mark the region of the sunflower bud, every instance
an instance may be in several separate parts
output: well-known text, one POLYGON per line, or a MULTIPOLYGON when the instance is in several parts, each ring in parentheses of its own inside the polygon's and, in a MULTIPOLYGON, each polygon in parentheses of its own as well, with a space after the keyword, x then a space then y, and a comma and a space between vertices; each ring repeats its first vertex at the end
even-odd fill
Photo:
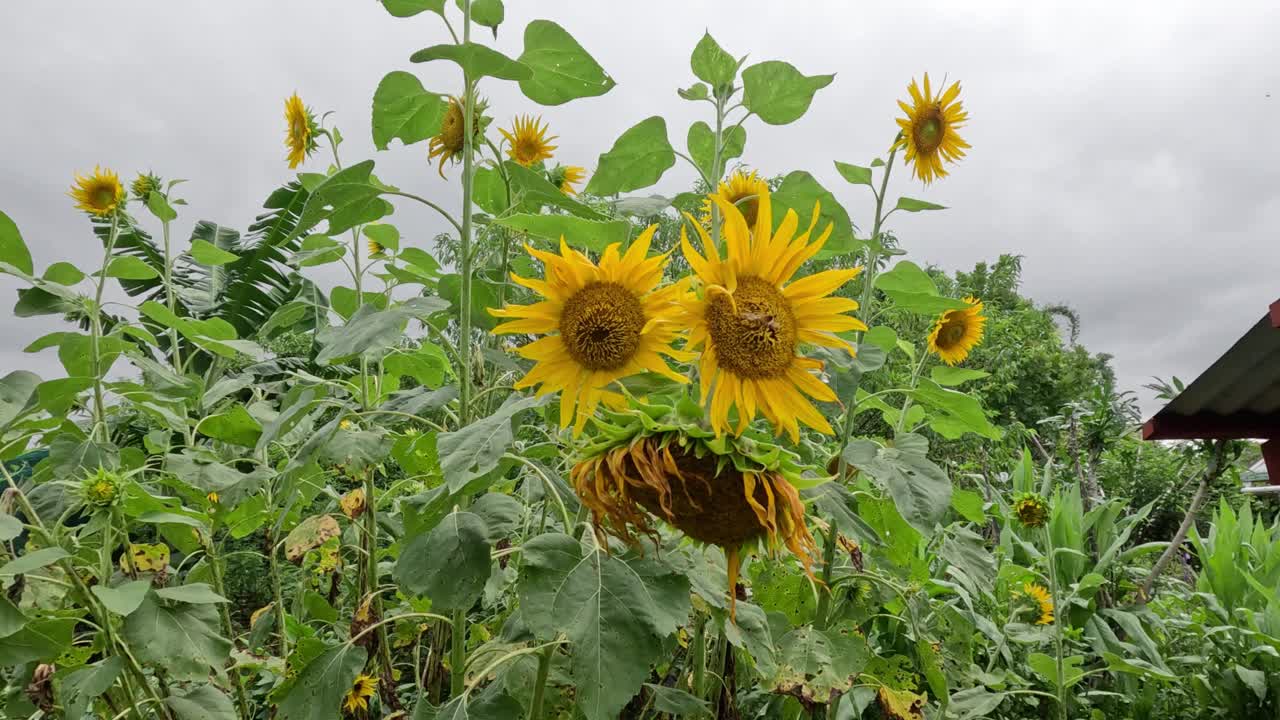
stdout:
POLYGON ((122 483, 121 477, 113 472, 100 467, 97 472, 85 478, 82 484, 82 491, 85 503, 94 507, 105 508, 114 505, 119 497, 122 483))
POLYGON ((131 184, 131 191, 134 197, 139 200, 145 202, 149 196, 151 192, 159 190, 162 184, 161 178, 153 173, 139 173, 131 184))
POLYGON ((1040 495, 1033 493, 1024 493, 1016 498, 1013 504, 1013 511, 1018 520, 1025 528, 1040 528, 1046 524, 1049 512, 1048 502, 1040 495))

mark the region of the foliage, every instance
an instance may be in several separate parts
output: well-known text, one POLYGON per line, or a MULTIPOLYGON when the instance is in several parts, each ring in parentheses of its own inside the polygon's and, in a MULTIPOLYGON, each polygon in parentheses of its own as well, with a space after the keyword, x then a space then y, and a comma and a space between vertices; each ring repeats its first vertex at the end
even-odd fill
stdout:
MULTIPOLYGON (((1128 435, 1136 412, 1106 363, 1076 343, 1077 318, 1061 306, 1038 306, 1019 293, 1020 257, 1007 255, 954 277, 911 261, 887 223, 894 212, 936 213, 946 208, 925 199, 888 196, 902 138, 883 137, 887 157, 835 164, 849 188, 823 188, 810 169, 793 168, 763 183, 769 190, 732 198, 731 163, 746 156, 755 122, 786 126, 819 107, 833 74, 809 75, 781 59, 747 63, 704 34, 689 57, 694 82, 677 93, 707 111, 675 145, 667 118, 622 121, 580 196, 565 166, 516 162, 491 125, 527 108, 489 108, 479 89, 512 82, 531 103, 551 107, 613 91, 614 81, 580 41, 552 20, 531 21, 515 57, 478 40, 506 20, 502 0, 380 0, 390 16, 440 18, 439 43, 409 55, 461 73, 458 87, 428 89, 413 72, 391 71, 372 91, 370 134, 380 152, 429 142, 433 156, 460 166, 461 195, 396 187, 371 158, 344 164, 341 132, 293 97, 289 145, 305 159, 327 146, 333 165, 285 181, 246 232, 199 220, 181 250, 172 238, 183 203, 173 182, 142 176, 132 197, 92 211, 88 226, 105 250, 96 266, 57 262, 38 273, 18 226, 0 213, 0 270, 20 281, 16 316, 63 315, 70 323, 26 349, 56 351, 65 377, 19 372, 0 378, 0 673, 5 717, 602 719, 691 717, 832 718, 1252 717, 1274 714, 1280 699, 1280 530, 1221 500, 1213 522, 1191 537, 1195 556, 1150 599, 1136 594, 1185 498, 1164 488, 1201 466, 1197 449, 1140 446, 1128 435), (769 248, 800 270, 795 285, 859 278, 807 302, 858 314, 827 334, 791 340, 796 382, 822 415, 794 438, 776 436, 777 417, 798 407, 732 397, 734 428, 713 430, 704 398, 713 382, 691 341, 669 354, 671 374, 631 373, 602 390, 583 377, 550 393, 529 393, 536 321, 507 341, 488 330, 536 297, 538 262, 573 273, 583 255, 604 272, 652 225, 654 251, 673 254, 660 284, 710 305, 737 290, 692 280, 684 236, 713 249, 749 232, 787 238, 813 221, 812 244, 769 248), (941 364, 927 341, 943 313, 971 307, 965 296, 981 297, 987 322, 983 341, 961 365, 941 364), (400 233, 393 212, 410 202, 440 214, 450 230, 430 245, 400 233), (675 197, 630 194, 651 188, 680 160, 698 173, 694 188, 675 197), (735 507, 749 532, 731 542, 683 521, 731 517, 735 507), (844 190, 872 193, 875 213, 859 226, 845 209, 844 190), (565 427, 577 403, 604 405, 581 434, 565 427), (306 276, 322 265, 344 270, 348 279, 325 291, 306 276), (605 465, 611 486, 582 469, 605 465), (1044 514, 1015 511, 1029 497, 1044 514), (130 301, 105 302, 118 286, 130 301)), ((784 337, 786 319, 731 307, 753 339, 784 337)), ((928 133, 910 139, 916 159, 930 152, 928 133)))

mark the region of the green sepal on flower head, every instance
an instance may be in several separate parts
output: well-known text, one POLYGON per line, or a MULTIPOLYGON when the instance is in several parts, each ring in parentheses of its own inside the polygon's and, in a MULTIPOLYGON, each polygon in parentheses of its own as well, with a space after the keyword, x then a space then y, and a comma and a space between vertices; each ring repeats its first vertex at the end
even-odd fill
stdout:
POLYGON ((577 495, 591 511, 595 532, 612 534, 631 544, 641 535, 656 536, 653 520, 658 518, 693 540, 723 548, 727 560, 731 618, 734 614, 739 555, 743 549, 760 546, 773 553, 784 546, 800 561, 811 577, 816 544, 805 523, 805 510, 797 489, 830 479, 801 464, 799 456, 775 444, 769 436, 747 432, 737 436, 723 434, 718 438, 710 428, 700 407, 683 393, 668 405, 627 398, 625 407, 604 411, 593 419, 599 432, 582 449, 570 475, 577 495))
POLYGON ((130 186, 131 192, 134 197, 141 201, 146 202, 151 192, 160 190, 162 185, 162 179, 154 173, 149 172, 147 173, 139 173, 132 182, 130 186))
POLYGON ((85 477, 80 486, 80 493, 86 506, 98 508, 106 508, 115 505, 122 495, 124 482, 120 475, 112 471, 100 467, 97 471, 85 477))
POLYGON ((831 476, 815 465, 806 464, 800 456, 777 442, 777 438, 752 426, 739 435, 725 434, 718 437, 708 424, 704 409, 680 387, 675 395, 648 396, 641 401, 623 388, 627 404, 625 408, 603 408, 593 419, 594 433, 592 439, 579 449, 578 461, 648 437, 680 438, 681 447, 694 447, 717 455, 717 470, 730 465, 739 472, 776 472, 798 489, 807 489, 829 481, 831 476))
POLYGON ((1047 522, 1049 514, 1049 503, 1042 495, 1027 492, 1020 495, 1015 498, 1012 505, 1013 512, 1019 523, 1028 528, 1039 528, 1044 526, 1047 522))

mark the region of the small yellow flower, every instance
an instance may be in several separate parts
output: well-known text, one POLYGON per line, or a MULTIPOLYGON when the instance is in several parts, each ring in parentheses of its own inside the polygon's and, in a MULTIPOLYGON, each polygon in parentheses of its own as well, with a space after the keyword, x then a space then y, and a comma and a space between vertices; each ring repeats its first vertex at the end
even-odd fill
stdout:
POLYGON ((349 430, 354 427, 354 423, 348 419, 342 419, 339 424, 339 428, 342 430, 349 430))
POLYGON ((368 250, 371 257, 381 256, 386 250, 385 246, 375 240, 370 239, 367 243, 368 250))
MULTIPOLYGON (((461 98, 451 97, 439 133, 429 141, 429 152, 428 159, 440 158, 438 173, 444 178, 443 168, 446 161, 459 161, 465 148, 465 135, 463 129, 465 122, 465 109, 461 98)), ((483 114, 487 104, 481 99, 473 113, 473 138, 478 140, 486 123, 483 114)))
POLYGON ((217 492, 209 492, 206 497, 209 502, 215 505, 219 503, 220 498, 217 492))
POLYGON ((364 512, 366 508, 366 497, 363 488, 355 488, 347 493, 340 499, 339 506, 344 515, 353 520, 361 516, 364 512))
POLYGON ((316 121, 311 110, 305 106, 299 96, 295 93, 285 101, 285 117, 287 125, 285 143, 288 150, 287 158, 290 169, 294 169, 319 147, 315 138, 317 129, 316 121))
POLYGON ((969 118, 958 98, 960 91, 960 82, 953 83, 946 91, 935 97, 932 93, 928 74, 925 73, 922 93, 914 78, 909 87, 912 105, 899 101, 899 105, 907 117, 896 120, 902 132, 894 146, 905 149, 905 160, 914 166, 914 174, 926 184, 948 174, 944 167, 944 162, 953 163, 963 157, 970 145, 959 136, 957 131, 969 118))
POLYGON ((1025 493, 1014 500, 1013 507, 1013 512, 1022 525, 1029 528, 1039 528, 1044 526, 1048 520, 1049 510, 1047 501, 1040 495, 1033 493, 1025 493))
POLYGON ((945 364, 953 366, 964 361, 972 349, 981 342, 986 318, 983 314, 984 305, 981 301, 972 297, 967 297, 963 300, 969 307, 957 310, 947 310, 938 317, 928 337, 928 350, 936 354, 945 364))
MULTIPOLYGON (((755 228, 760 196, 769 194, 768 184, 753 171, 736 170, 727 181, 719 184, 716 196, 728 203, 737 207, 742 214, 749 228, 755 228)), ((712 219, 712 196, 708 196, 704 201, 701 219, 705 225, 710 226, 712 219)))
POLYGON ((1024 584, 1022 594, 1030 598, 1036 603, 1038 614, 1035 624, 1040 625, 1052 624, 1055 619, 1055 606, 1048 590, 1042 586, 1029 582, 1024 584))
POLYGON ((115 213, 124 203, 126 194, 117 174, 113 171, 95 166, 93 173, 87 176, 76 175, 75 182, 68 194, 76 201, 76 208, 96 217, 108 217, 115 213))
POLYGON ((558 176, 553 181, 564 194, 573 195, 577 194, 576 185, 580 185, 586 178, 586 169, 579 166, 558 166, 554 174, 558 176))
POLYGON ((345 696, 343 703, 343 710, 349 713, 368 710, 368 699, 373 696, 377 686, 377 679, 370 675, 360 673, 355 680, 351 688, 345 696))
POLYGON ((550 126, 543 123, 541 117, 525 116, 515 117, 511 131, 499 130, 509 143, 508 154, 513 161, 527 168, 538 162, 551 158, 556 146, 550 144, 557 136, 546 137, 550 126))
POLYGON ((152 173, 139 173, 131 184, 131 190, 134 197, 139 200, 145 202, 149 196, 151 192, 159 190, 162 184, 161 178, 152 173))

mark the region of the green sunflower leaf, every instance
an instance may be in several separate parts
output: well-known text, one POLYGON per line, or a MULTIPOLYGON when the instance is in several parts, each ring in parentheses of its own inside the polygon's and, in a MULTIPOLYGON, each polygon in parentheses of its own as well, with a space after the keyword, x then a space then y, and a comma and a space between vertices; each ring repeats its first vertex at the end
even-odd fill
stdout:
POLYGON ((537 103, 550 106, 559 105, 575 99, 603 95, 613 88, 616 83, 591 55, 561 26, 548 20, 534 20, 526 27, 524 35, 524 50, 518 60, 532 71, 527 78, 520 80, 520 87, 525 96, 537 103))
POLYGON ((883 292, 900 308, 917 314, 936 315, 948 310, 961 309, 969 306, 963 301, 939 296, 935 283, 928 273, 912 262, 903 260, 897 263, 890 271, 880 274, 876 279, 876 287, 883 292))
POLYGON ((15 223, 7 214, 0 212, 0 262, 8 263, 25 273, 30 274, 34 272, 32 259, 29 251, 15 223))
POLYGON ((662 641, 688 619, 690 582, 675 569, 659 563, 651 552, 645 557, 611 555, 597 550, 585 551, 579 542, 564 534, 553 533, 536 536, 525 544, 519 589, 521 611, 528 626, 540 640, 551 641, 564 632, 571 644, 570 672, 577 690, 576 703, 588 720, 613 720, 648 678, 650 665, 662 655, 662 641))
POLYGON ((197 263, 207 266, 218 266, 225 265, 240 259, 236 254, 222 249, 203 239, 198 238, 193 241, 190 251, 191 256, 197 263))
POLYGON ((860 246, 854 235, 848 213, 831 192, 821 185, 809 172, 795 171, 788 174, 771 197, 774 229, 781 225, 787 210, 793 210, 799 215, 799 228, 808 228, 816 203, 820 203, 819 218, 810 241, 815 241, 830 224, 832 228, 831 235, 816 256, 817 260, 848 254, 857 251, 860 246))
POLYGON ((381 0, 384 7, 391 15, 401 18, 410 17, 426 11, 434 12, 443 16, 445 0, 381 0))
POLYGON ((655 184, 675 163, 675 153, 669 142, 665 120, 659 116, 652 116, 635 125, 622 134, 610 150, 599 157, 597 169, 585 189, 586 194, 609 195, 641 189, 655 184))
POLYGON ((805 76, 789 63, 778 61, 767 61, 747 67, 742 74, 744 89, 742 104, 768 124, 777 125, 789 124, 803 116, 809 107, 816 92, 833 82, 834 75, 805 76))
POLYGON ((900 197, 897 202, 895 209, 911 212, 916 212, 928 210, 941 210, 947 207, 929 202, 905 197, 900 197))
POLYGON ((570 247, 601 252, 611 243, 625 243, 630 235, 631 224, 624 220, 597 221, 568 215, 534 214, 523 213, 496 220, 496 224, 535 236, 551 240, 554 246, 558 247, 559 240, 563 237, 570 247))
MULTIPOLYGON (((471 0, 471 19, 474 23, 492 29, 496 38, 498 28, 505 18, 505 10, 502 0, 471 0)), ((455 0, 455 4, 459 10, 463 10, 463 0, 455 0)))
POLYGON ((126 664, 120 655, 113 655, 93 665, 87 665, 65 674, 61 672, 56 676, 59 680, 61 692, 59 696, 64 705, 65 716, 69 718, 83 718, 92 700, 99 696, 112 686, 126 664))
POLYGON ((442 611, 469 608, 481 595, 491 572, 490 544, 488 527, 482 518, 470 512, 454 512, 447 516, 428 533, 409 539, 401 553, 395 568, 395 577, 401 588, 415 595, 425 596, 431 600, 433 608, 442 611))
POLYGON ((860 184, 872 186, 872 172, 870 168, 844 163, 839 161, 835 161, 835 167, 842 177, 851 184, 860 184))
POLYGON ((909 433, 895 437, 893 446, 885 447, 871 440, 859 439, 851 441, 842 455, 848 463, 871 476, 889 491, 900 514, 914 527, 926 535, 932 535, 935 525, 942 520, 950 506, 952 486, 946 472, 927 458, 928 442, 921 436, 909 433))
POLYGON ((910 393, 916 402, 930 410, 929 424, 932 429, 947 439, 956 439, 969 432, 994 440, 1000 439, 1003 435, 1002 431, 989 420, 979 400, 967 394, 945 388, 931 380, 922 378, 916 388, 910 393))
POLYGON ((105 276, 125 280, 144 280, 159 277, 157 271, 141 259, 131 256, 118 256, 111 259, 105 270, 105 276))
POLYGON ((487 46, 475 43, 433 45, 410 55, 410 61, 417 63, 439 60, 448 60, 457 64, 474 79, 485 76, 506 80, 519 81, 528 79, 532 73, 529 67, 487 46))
POLYGON ((367 651, 362 647, 343 643, 327 649, 311 660, 300 670, 296 679, 284 691, 279 700, 276 717, 280 720, 326 720, 335 717, 344 697, 367 662, 367 651))
POLYGON ((205 680, 214 669, 221 671, 230 652, 231 643, 220 635, 218 613, 212 604, 195 605, 185 604, 170 606, 153 594, 148 594, 136 611, 129 615, 124 624, 124 635, 132 645, 140 661, 164 667, 171 678, 181 681, 205 680))
POLYGON ((328 235, 335 236, 354 227, 375 221, 394 212, 394 207, 380 196, 386 188, 376 181, 372 175, 374 164, 373 160, 367 160, 343 169, 322 180, 312 190, 306 201, 295 227, 289 235, 288 241, 307 232, 323 221, 328 221, 328 235))
POLYGON ((690 61, 692 71, 696 77, 707 83, 714 89, 732 83, 739 63, 714 40, 706 31, 693 50, 690 61))
POLYGON ((165 703, 179 720, 237 720, 239 716, 231 699, 227 694, 210 684, 202 684, 184 691, 176 691, 165 699, 165 703))
POLYGON ((372 134, 375 147, 380 150, 386 150, 391 140, 398 138, 407 146, 427 139, 439 133, 448 107, 447 101, 440 95, 427 91, 416 76, 408 72, 394 71, 386 75, 379 84, 373 97, 372 120, 372 134))

